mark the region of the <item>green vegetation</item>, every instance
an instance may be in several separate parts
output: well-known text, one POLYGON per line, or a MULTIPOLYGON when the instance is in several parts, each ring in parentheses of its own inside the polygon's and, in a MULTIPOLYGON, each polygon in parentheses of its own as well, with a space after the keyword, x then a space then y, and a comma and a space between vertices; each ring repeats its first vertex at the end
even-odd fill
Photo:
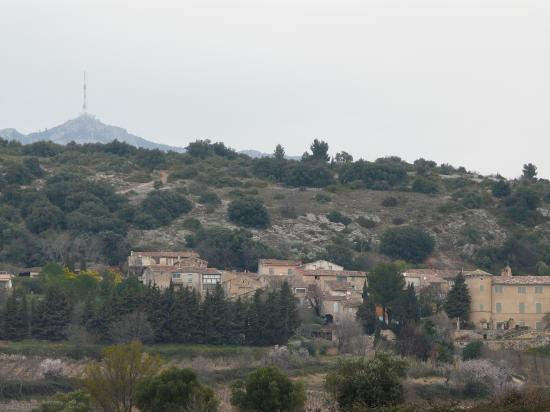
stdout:
POLYGON ((462 354, 462 358, 464 361, 474 359, 480 358, 482 353, 483 347, 483 342, 481 341, 478 340, 470 342, 464 347, 462 354))
POLYGON ((232 384, 231 402, 239 411, 248 412, 260 411, 271 412, 296 412, 302 410, 306 398, 303 384, 291 380, 281 371, 275 367, 263 367, 248 375, 244 381, 237 381, 232 384))
POLYGON ((460 272, 456 277, 453 285, 447 296, 444 306, 445 311, 450 318, 457 318, 457 329, 460 329, 460 322, 468 319, 470 311, 471 298, 468 290, 468 286, 466 285, 464 275, 460 272))
POLYGON ((228 218, 232 222, 242 226, 261 229, 269 226, 270 222, 268 211, 259 199, 251 197, 246 197, 244 198, 238 199, 231 202, 228 207, 228 218))
POLYGON ((402 382, 406 375, 406 365, 404 361, 394 359, 387 354, 377 353, 373 359, 367 360, 363 359, 342 361, 337 369, 329 373, 326 378, 326 389, 334 398, 343 412, 349 412, 359 410, 366 410, 375 407, 395 405, 404 402, 404 388, 402 382))
POLYGON ((422 230, 410 227, 396 228, 389 229, 383 233, 380 246, 380 252, 390 257, 413 263, 422 263, 433 251, 435 243, 432 237, 422 230))

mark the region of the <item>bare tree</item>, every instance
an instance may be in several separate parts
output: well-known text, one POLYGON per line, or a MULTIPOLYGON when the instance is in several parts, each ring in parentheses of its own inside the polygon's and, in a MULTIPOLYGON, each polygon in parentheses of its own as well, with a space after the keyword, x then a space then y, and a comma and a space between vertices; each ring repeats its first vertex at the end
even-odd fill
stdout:
POLYGON ((113 323, 110 329, 110 335, 115 343, 128 343, 134 341, 146 342, 152 339, 153 333, 154 332, 145 312, 135 311, 123 316, 117 321, 113 323))
POLYGON ((313 284, 308 287, 307 298, 312 308, 314 309, 316 316, 320 317, 322 316, 323 300, 323 294, 320 288, 317 284, 313 284))
POLYGON ((368 343, 368 338, 363 332, 361 325, 357 322, 353 316, 349 315, 344 317, 336 323, 336 334, 338 341, 338 348, 341 353, 350 353, 360 355, 366 354, 368 343))

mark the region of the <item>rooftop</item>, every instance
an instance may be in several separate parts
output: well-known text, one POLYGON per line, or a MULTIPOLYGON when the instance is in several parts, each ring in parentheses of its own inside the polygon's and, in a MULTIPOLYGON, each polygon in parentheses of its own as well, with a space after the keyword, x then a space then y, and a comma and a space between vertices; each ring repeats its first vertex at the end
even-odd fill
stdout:
POLYGON ((144 256, 153 257, 178 257, 183 258, 200 257, 196 252, 188 251, 180 251, 176 252, 164 251, 151 251, 145 252, 132 252, 132 255, 144 256))
POLYGON ((271 266, 299 266, 303 263, 302 262, 297 260, 289 260, 269 259, 260 259, 259 262, 260 265, 271 266))
POLYGON ((493 284, 516 285, 550 285, 550 276, 540 276, 527 275, 523 276, 495 276, 491 279, 493 284))

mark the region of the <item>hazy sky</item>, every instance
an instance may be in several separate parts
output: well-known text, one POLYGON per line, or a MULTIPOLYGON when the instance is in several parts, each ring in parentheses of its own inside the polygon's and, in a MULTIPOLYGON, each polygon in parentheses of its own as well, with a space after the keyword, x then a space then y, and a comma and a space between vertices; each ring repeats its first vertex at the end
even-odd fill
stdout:
POLYGON ((291 0, 200 0, 196 1, 134 0, 0 0, 0 128, 13 127, 26 133, 58 124, 80 114, 82 70, 88 71, 88 109, 100 119, 157 142, 181 146, 199 138, 218 139, 237 149, 254 149, 271 152, 276 143, 282 143, 289 154, 302 154, 314 137, 329 141, 332 153, 342 150, 367 159, 396 154, 409 161, 423 157, 483 172, 517 176, 526 161, 538 164, 540 175, 550 179, 550 0, 439 0, 427 1, 405 0, 291 0))

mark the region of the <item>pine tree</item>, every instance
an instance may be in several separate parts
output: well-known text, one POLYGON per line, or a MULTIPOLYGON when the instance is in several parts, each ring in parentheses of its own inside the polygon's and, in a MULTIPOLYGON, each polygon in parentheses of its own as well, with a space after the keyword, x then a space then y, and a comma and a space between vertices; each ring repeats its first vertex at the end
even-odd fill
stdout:
POLYGON ((146 292, 146 312, 150 323, 153 329, 153 338, 155 342, 161 342, 163 338, 164 334, 163 327, 164 329, 164 318, 161 292, 157 286, 148 286, 146 292))
POLYGON ((53 286, 48 289, 45 297, 38 306, 37 311, 37 323, 35 331, 36 337, 40 339, 53 340, 61 340, 63 337, 63 328, 71 321, 72 304, 67 294, 59 286, 53 286))
POLYGON ((19 340, 28 337, 29 321, 26 301, 26 297, 23 291, 15 290, 8 298, 6 304, 6 308, 4 312, 4 323, 3 327, 4 331, 4 338, 10 340, 19 340))
POLYGON ((362 296, 363 300, 356 313, 356 318, 361 325, 362 325, 364 330, 368 335, 372 335, 375 331, 378 324, 378 320, 376 316, 376 308, 374 304, 369 298, 367 287, 365 282, 363 288, 362 296))
POLYGON ((460 320, 467 320, 469 316, 471 299, 463 274, 459 273, 455 279, 454 284, 447 296, 447 298, 444 304, 444 310, 450 318, 457 318, 457 329, 460 330, 460 320))
POLYGON ((285 158, 285 151, 282 145, 278 144, 275 149, 274 152, 274 158, 278 160, 284 160, 285 158))
POLYGON ((292 292, 287 281, 284 282, 279 292, 279 303, 281 316, 282 328, 281 333, 283 341, 282 343, 286 343, 294 334, 300 323, 300 321, 295 297, 292 292))
POLYGON ((414 287, 412 284, 409 284, 407 288, 401 294, 395 305, 394 314, 401 326, 413 323, 419 320, 420 307, 419 306, 418 301, 414 287))
POLYGON ((203 339, 203 343, 216 344, 221 344, 226 343, 231 339, 229 329, 231 325, 231 315, 228 303, 224 295, 224 292, 220 284, 217 284, 212 292, 208 291, 201 306, 202 321, 203 321, 202 327, 204 332, 203 339))
POLYGON ((162 313, 161 328, 161 342, 174 342, 176 337, 176 333, 174 329, 173 321, 176 303, 175 302, 175 295, 174 290, 172 282, 169 287, 163 292, 161 300, 162 313))
POLYGON ((245 340, 247 345, 263 345, 264 326, 265 322, 264 311, 264 305, 262 299, 263 290, 259 289, 255 293, 252 302, 249 306, 247 313, 247 323, 245 326, 245 340))

